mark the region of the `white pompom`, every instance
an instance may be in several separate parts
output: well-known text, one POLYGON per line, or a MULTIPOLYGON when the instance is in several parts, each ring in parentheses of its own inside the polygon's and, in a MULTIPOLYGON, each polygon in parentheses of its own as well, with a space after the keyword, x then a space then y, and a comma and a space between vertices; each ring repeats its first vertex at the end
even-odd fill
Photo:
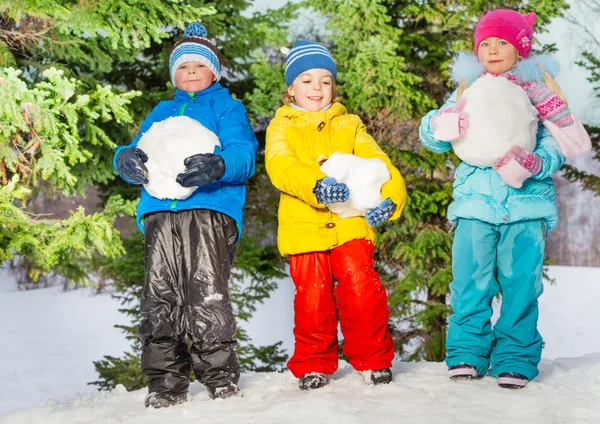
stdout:
POLYGON ((323 164, 320 169, 329 176, 335 178, 338 183, 344 183, 349 187, 350 196, 348 202, 328 204, 328 208, 342 218, 357 216, 364 216, 368 209, 378 206, 382 200, 381 195, 381 188, 390 178, 390 174, 384 162, 377 158, 367 159, 350 154, 335 152, 323 164))
POLYGON ((286 56, 289 54, 290 49, 286 47, 281 47, 280 50, 281 53, 286 56))
POLYGON ((538 122, 537 111, 522 88, 510 81, 506 77, 488 75, 478 78, 463 94, 467 104, 463 110, 469 115, 469 127, 464 137, 453 143, 453 150, 459 158, 468 164, 481 167, 493 166, 495 160, 501 158, 515 145, 532 152, 535 148, 538 122))
POLYGON ((143 186, 151 196, 161 199, 184 199, 190 196, 197 187, 184 187, 176 182, 176 176, 185 170, 184 159, 190 156, 201 153, 213 153, 216 146, 221 146, 217 136, 197 121, 188 117, 180 116, 178 117, 171 117, 159 122, 154 123, 151 127, 140 139, 137 146, 147 154, 148 160, 145 164, 149 173, 149 182, 143 186))

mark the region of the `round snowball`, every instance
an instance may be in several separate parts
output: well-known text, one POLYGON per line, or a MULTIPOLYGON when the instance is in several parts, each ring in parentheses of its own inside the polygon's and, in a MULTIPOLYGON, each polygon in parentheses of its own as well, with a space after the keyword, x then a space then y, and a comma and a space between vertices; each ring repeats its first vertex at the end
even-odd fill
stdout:
POLYGON ((463 96, 467 101, 464 110, 469 116, 469 128, 464 136, 452 144, 454 151, 459 158, 468 164, 481 167, 488 167, 493 166, 495 160, 502 157, 515 145, 532 152, 535 147, 538 122, 537 111, 522 88, 505 78, 488 74, 478 79, 468 88, 464 91, 463 96))
POLYGON ((201 153, 213 153, 216 146, 221 146, 217 136, 197 121, 185 116, 167 118, 162 121, 154 123, 148 131, 140 138, 137 147, 144 151, 148 157, 146 164, 149 173, 148 182, 144 186, 148 193, 154 197, 162 199, 184 199, 190 196, 197 187, 184 187, 176 182, 177 175, 185 170, 184 160, 190 156, 201 153))
POLYGON ((378 206, 382 200, 381 195, 381 188, 390 178, 390 174, 384 162, 376 158, 368 159, 350 154, 335 152, 322 164, 320 169, 329 176, 335 178, 338 183, 344 183, 349 187, 350 196, 347 202, 339 202, 328 204, 328 209, 342 218, 357 216, 364 216, 368 209, 378 206))

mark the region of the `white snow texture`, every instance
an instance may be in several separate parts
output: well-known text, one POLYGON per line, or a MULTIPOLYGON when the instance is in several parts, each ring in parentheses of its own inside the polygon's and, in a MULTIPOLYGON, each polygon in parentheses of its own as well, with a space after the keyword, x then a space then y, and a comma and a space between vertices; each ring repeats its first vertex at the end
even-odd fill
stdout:
POLYGON ((213 153, 215 146, 221 146, 217 136, 197 121, 185 116, 169 117, 162 121, 154 123, 148 131, 140 138, 137 147, 144 151, 148 157, 146 164, 149 174, 149 183, 144 185, 147 192, 154 197, 161 199, 184 199, 190 196, 197 187, 184 187, 176 182, 176 176, 185 170, 184 160, 190 156, 202 153, 213 153))
POLYGON ((493 165, 495 160, 503 157, 514 144, 528 151, 533 151, 535 147, 538 122, 537 111, 522 88, 505 78, 487 74, 478 79, 464 91, 463 96, 466 100, 466 105, 463 110, 469 115, 469 127, 463 137, 452 144, 454 151, 459 158, 470 165, 482 167, 488 167, 493 165))
POLYGON ((350 194, 349 200, 342 203, 338 202, 327 205, 330 210, 342 218, 357 216, 364 216, 368 209, 378 206, 382 200, 380 192, 382 187, 390 178, 390 174, 384 162, 376 158, 368 159, 350 154, 335 152, 323 163, 320 169, 329 176, 335 178, 338 183, 345 183, 348 187, 350 194))
MULTIPOLYGON (((502 390, 491 377, 465 382, 450 381, 444 363, 415 362, 411 363, 394 362, 394 381, 385 387, 366 384, 361 375, 344 362, 325 388, 308 392, 300 390, 292 373, 244 373, 240 381, 243 397, 212 401, 203 386, 196 382, 191 385, 192 402, 163 410, 146 409, 143 402, 148 389, 128 392, 121 386, 109 392, 99 392, 85 383, 99 379, 92 362, 106 355, 120 356, 131 344, 114 324, 127 324, 130 319, 118 312, 124 306, 108 294, 94 295, 92 288, 64 292, 58 287, 19 292, 9 270, 0 268, 0 422, 6 424, 269 424, 316 423, 339 424, 441 424, 501 424, 516 423, 539 424, 595 424, 600 422, 600 332, 600 268, 551 266, 548 271, 558 284, 546 284, 541 298, 539 330, 545 342, 539 376, 522 391, 502 390)), ((278 288, 245 327, 256 345, 267 345, 283 339, 289 354, 293 348, 293 308, 294 286, 290 277, 278 281, 278 288)), ((501 306, 495 302, 495 316, 501 306)))

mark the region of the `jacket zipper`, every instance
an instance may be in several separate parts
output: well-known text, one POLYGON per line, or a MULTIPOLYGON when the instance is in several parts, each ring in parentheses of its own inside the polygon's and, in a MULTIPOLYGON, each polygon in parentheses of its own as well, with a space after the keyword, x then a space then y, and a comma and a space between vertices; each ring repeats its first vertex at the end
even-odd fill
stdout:
MULTIPOLYGON (((181 107, 179 112, 179 116, 183 116, 184 114, 187 103, 184 103, 181 107)), ((177 200, 175 199, 174 198, 171 202, 171 209, 175 209, 177 204, 177 200)), ((195 93, 192 93, 190 97, 192 99, 192 103, 195 103, 195 93)))

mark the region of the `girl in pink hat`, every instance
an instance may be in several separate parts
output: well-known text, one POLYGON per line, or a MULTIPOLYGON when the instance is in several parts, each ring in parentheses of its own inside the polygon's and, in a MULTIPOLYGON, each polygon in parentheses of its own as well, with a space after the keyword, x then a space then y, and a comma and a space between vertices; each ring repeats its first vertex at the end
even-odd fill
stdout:
POLYGON ((548 231, 556 227, 558 218, 552 174, 561 168, 566 158, 590 152, 591 142, 586 131, 567 106, 551 76, 556 74, 556 62, 547 56, 530 57, 535 13, 522 14, 509 10, 496 10, 483 16, 474 33, 475 55, 460 53, 452 66, 452 78, 460 85, 441 109, 431 111, 421 120, 420 133, 423 144, 432 151, 442 153, 452 149, 463 161, 456 169, 452 204, 448 208, 448 217, 455 230, 453 246, 453 280, 450 286, 452 314, 449 318, 446 361, 451 379, 469 379, 491 374, 503 388, 522 388, 537 375, 542 348, 542 338, 537 330, 538 298, 542 292, 543 254, 548 231), (500 316, 493 329, 491 325, 492 300, 499 292, 503 295, 500 316))

